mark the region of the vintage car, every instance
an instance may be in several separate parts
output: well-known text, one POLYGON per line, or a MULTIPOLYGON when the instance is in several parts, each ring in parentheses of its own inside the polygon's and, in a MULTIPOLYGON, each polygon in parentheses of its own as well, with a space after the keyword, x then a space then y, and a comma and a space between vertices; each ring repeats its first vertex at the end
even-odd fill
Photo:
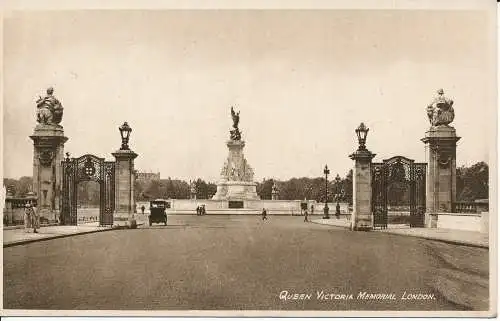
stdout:
POLYGON ((157 199, 153 201, 150 201, 150 205, 149 226, 151 226, 153 222, 154 223, 163 223, 167 226, 167 217, 166 210, 169 206, 168 202, 162 199, 157 199))

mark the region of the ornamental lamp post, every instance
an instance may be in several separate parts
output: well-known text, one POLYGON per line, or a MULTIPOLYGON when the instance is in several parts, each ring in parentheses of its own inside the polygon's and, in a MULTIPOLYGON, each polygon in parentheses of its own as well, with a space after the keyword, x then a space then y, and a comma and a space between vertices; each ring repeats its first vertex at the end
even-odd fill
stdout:
POLYGON ((339 202, 341 195, 340 189, 341 179, 338 173, 335 178, 335 196, 337 204, 336 205, 336 212, 335 214, 337 219, 341 218, 340 217, 340 206, 339 202))
POLYGON ((324 169, 325 179, 325 202, 324 211, 324 215, 323 219, 327 219, 331 218, 329 216, 328 199, 328 176, 330 172, 327 165, 326 164, 324 169))
POLYGON ((361 123, 355 131, 357 135, 358 139, 358 145, 359 143, 358 150, 366 150, 366 139, 369 129, 363 124, 365 123, 361 123))
POLYGON ((129 150, 128 142, 129 142, 130 133, 132 132, 132 128, 129 126, 127 122, 126 123, 125 121, 123 125, 119 127, 120 134, 121 136, 122 142, 120 150, 129 150))

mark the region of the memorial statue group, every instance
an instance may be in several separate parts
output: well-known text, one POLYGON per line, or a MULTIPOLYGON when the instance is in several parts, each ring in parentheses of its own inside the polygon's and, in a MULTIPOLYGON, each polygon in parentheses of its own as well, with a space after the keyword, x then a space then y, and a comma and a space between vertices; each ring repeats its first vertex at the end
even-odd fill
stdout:
POLYGON ((40 227, 40 221, 38 213, 37 208, 29 202, 25 205, 24 221, 25 231, 29 233, 29 232, 33 231, 33 233, 38 233, 37 231, 40 227))

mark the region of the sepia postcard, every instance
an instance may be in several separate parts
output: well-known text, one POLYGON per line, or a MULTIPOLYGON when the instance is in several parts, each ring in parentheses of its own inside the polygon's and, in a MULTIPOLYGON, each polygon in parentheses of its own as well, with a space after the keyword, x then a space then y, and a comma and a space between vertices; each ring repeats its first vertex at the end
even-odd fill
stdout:
POLYGON ((1 18, 2 152, 2 316, 322 317, 497 317, 497 6, 495 1, 193 1, 4 1, 1 18))

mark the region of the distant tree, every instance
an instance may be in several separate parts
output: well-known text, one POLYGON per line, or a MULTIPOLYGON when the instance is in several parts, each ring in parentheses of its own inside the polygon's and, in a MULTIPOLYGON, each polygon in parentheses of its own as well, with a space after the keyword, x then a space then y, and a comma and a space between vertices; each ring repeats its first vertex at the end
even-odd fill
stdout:
POLYGON ((21 197, 26 195, 31 189, 32 191, 33 182, 32 177, 24 176, 19 179, 18 191, 19 192, 15 195, 21 197))
POLYGON ((176 191, 174 184, 171 178, 169 176, 166 182, 167 196, 167 198, 171 198, 173 199, 177 198, 178 193, 179 195, 178 191, 176 191))
POLYGON ((161 194, 161 190, 160 181, 154 180, 152 181, 150 181, 144 192, 150 200, 153 199, 160 198, 161 194))
POLYGON ((257 185, 257 193, 260 197, 262 199, 266 199, 268 200, 272 198, 272 192, 273 180, 271 179, 264 179, 262 182, 257 185))
POLYGON ((207 187, 208 197, 210 198, 214 196, 212 195, 215 195, 217 191, 217 185, 214 183, 213 182, 209 182, 208 184, 207 182, 207 187))
POLYGON ((201 179, 197 179, 194 184, 195 184, 196 189, 196 193, 197 199, 207 199, 208 197, 208 185, 205 181, 201 179))
POLYGON ((98 183, 94 181, 83 181, 78 184, 77 191, 77 200, 78 204, 84 207, 94 207, 99 206, 100 200, 100 187, 98 183))
POLYGON ((175 183, 177 194, 178 192, 177 198, 182 199, 188 199, 190 195, 190 187, 188 182, 184 181, 176 180, 175 183))
POLYGON ((13 197, 17 195, 18 187, 18 180, 14 179, 4 178, 3 183, 5 188, 10 190, 10 191, 13 197))
POLYGON ((145 192, 146 186, 146 182, 142 180, 138 180, 136 179, 134 183, 134 189, 135 199, 138 201, 144 201, 148 199, 148 198, 145 192))
POLYGON ((346 201, 350 204, 352 204, 353 190, 353 171, 351 168, 346 175, 346 177, 342 180, 342 184, 344 192, 344 196, 345 200, 346 201))
POLYGON ((457 168, 457 201, 472 201, 476 199, 485 199, 489 198, 489 166, 484 162, 479 162, 469 167, 464 166, 457 168))
POLYGON ((282 199, 293 200, 297 200, 302 199, 301 194, 303 193, 302 188, 303 190, 304 186, 299 186, 301 185, 297 178, 293 178, 287 181, 286 181, 281 184, 280 197, 282 199))
POLYGON ((32 188, 33 182, 32 177, 26 176, 24 176, 19 179, 14 179, 4 178, 4 185, 6 188, 10 188, 12 193, 14 197, 24 197, 32 188))

